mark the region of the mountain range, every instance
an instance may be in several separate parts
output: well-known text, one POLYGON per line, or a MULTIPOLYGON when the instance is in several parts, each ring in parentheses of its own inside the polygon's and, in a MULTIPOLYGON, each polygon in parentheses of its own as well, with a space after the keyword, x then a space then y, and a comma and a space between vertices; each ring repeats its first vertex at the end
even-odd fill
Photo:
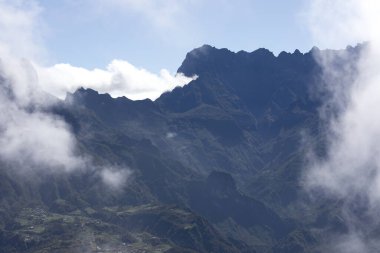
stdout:
MULTIPOLYGON (((318 112, 327 97, 319 87, 323 81, 322 69, 315 56, 326 54, 338 54, 342 51, 313 49, 305 54, 297 50, 293 53, 282 52, 277 57, 267 49, 234 52, 205 45, 188 53, 177 73, 198 77, 184 87, 178 87, 161 95, 157 100, 133 101, 125 97, 113 98, 107 94, 100 94, 94 90, 81 88, 45 109, 46 113, 65 121, 78 142, 78 154, 94 157, 93 169, 64 173, 40 173, 25 177, 15 172, 14 165, 0 160, 0 252, 216 252, 268 252, 272 253, 323 252, 328 234, 348 231, 340 212, 341 200, 324 197, 314 199, 303 189, 302 181, 307 165, 304 137, 314 144, 322 155, 325 148, 325 129, 318 112), (105 164, 111 164, 129 172, 128 180, 117 190, 108 189, 102 182, 97 167, 105 164)), ((344 50, 353 60, 357 59, 361 46, 344 50)), ((338 71, 353 63, 345 58, 339 62, 338 71)))

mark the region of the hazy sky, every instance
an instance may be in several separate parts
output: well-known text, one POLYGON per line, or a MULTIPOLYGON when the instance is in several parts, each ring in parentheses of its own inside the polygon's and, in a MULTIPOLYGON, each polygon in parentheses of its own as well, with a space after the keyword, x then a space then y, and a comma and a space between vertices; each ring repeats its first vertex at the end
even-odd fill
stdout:
POLYGON ((174 73, 180 65, 187 52, 204 44, 209 44, 218 47, 225 47, 235 51, 243 50, 252 51, 260 47, 265 47, 276 53, 283 51, 294 51, 297 47, 302 51, 308 51, 313 46, 302 13, 305 6, 305 0, 289 0, 285 1, 271 0, 184 0, 180 1, 172 0, 64 0, 57 1, 46 0, 39 0, 41 9, 40 17, 44 25, 44 38, 52 63, 67 63, 88 68, 104 67, 114 59, 124 59, 138 67, 143 67, 155 73, 164 67, 174 73))

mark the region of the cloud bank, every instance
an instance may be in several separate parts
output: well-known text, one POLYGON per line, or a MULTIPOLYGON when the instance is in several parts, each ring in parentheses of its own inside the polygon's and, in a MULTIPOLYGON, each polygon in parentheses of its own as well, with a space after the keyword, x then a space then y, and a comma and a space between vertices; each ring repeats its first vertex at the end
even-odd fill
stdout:
POLYGON ((74 154, 74 139, 64 122, 38 110, 50 103, 39 91, 37 81, 37 75, 31 64, 25 57, 36 58, 42 51, 37 44, 38 36, 33 33, 40 27, 37 19, 40 8, 34 1, 15 1, 11 4, 6 1, 0 0, 0 7, 0 59, 0 156, 2 160, 26 168, 57 168, 67 171, 79 166, 82 160, 74 154), (33 106, 37 110, 30 110, 33 106))
MULTIPOLYGON (((61 118, 49 112, 49 108, 59 101, 55 98, 45 93, 43 84, 48 84, 39 77, 39 71, 44 68, 38 66, 39 60, 44 58, 44 49, 39 42, 42 37, 39 33, 40 23, 38 19, 41 9, 37 2, 20 0, 12 1, 0 0, 0 59, 0 161, 3 169, 9 168, 20 174, 33 173, 67 173, 79 170, 91 169, 99 171, 99 179, 112 189, 121 188, 126 182, 131 172, 128 168, 122 168, 114 169, 113 167, 96 165, 91 157, 85 154, 80 154, 77 147, 77 141, 66 122, 61 118)), ((50 81, 61 78, 50 74, 50 81)))
MULTIPOLYGON (((380 116, 376 109, 380 107, 380 33, 378 28, 380 8, 380 2, 376 0, 344 0, 331 1, 327 0, 311 1, 309 13, 309 23, 316 42, 325 47, 338 47, 347 42, 355 43, 365 41, 370 41, 363 49, 360 57, 355 64, 356 72, 351 68, 338 70, 335 63, 337 59, 328 55, 316 57, 324 71, 324 78, 327 84, 326 88, 331 94, 332 101, 326 101, 337 109, 338 114, 332 117, 325 117, 330 114, 322 110, 323 120, 327 120, 328 130, 327 155, 322 158, 314 156, 310 161, 310 168, 306 177, 306 182, 309 189, 320 190, 329 195, 343 200, 341 214, 348 229, 347 233, 332 238, 333 244, 329 250, 333 252, 376 252, 379 248, 378 238, 374 232, 380 225, 378 213, 380 206, 380 116)), ((341 53, 338 57, 350 59, 341 53)))
POLYGON ((36 65, 35 68, 37 72, 41 88, 50 93, 60 98, 64 98, 67 92, 72 92, 81 87, 94 89, 101 93, 108 93, 114 97, 125 96, 133 100, 139 100, 148 98, 154 100, 160 96, 164 92, 169 91, 178 86, 184 86, 197 77, 187 77, 180 73, 172 76, 167 69, 162 69, 158 75, 150 72, 142 68, 138 68, 126 61, 122 60, 114 60, 104 69, 97 69, 89 70, 84 68, 76 67, 66 64, 58 64, 51 67, 43 67, 36 65))

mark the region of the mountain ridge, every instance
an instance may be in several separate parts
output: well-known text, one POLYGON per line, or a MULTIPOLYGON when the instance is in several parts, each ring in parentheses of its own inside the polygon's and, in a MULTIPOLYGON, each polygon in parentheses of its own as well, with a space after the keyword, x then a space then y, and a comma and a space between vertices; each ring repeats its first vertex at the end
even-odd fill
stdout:
MULTIPOLYGON (((250 53, 242 51, 235 53, 225 49, 217 49, 207 45, 189 52, 177 72, 199 77, 185 86, 163 94, 156 101, 146 100, 133 101, 125 97, 117 98, 89 89, 78 89, 45 113, 58 117, 71 126, 81 154, 95 157, 91 170, 61 175, 48 174, 35 181, 14 175, 12 166, 0 161, 0 252, 43 252, 46 248, 53 252, 72 252, 81 247, 75 237, 83 238, 87 248, 95 246, 123 251, 147 252, 155 249, 159 252, 319 252, 325 240, 325 231, 347 229, 337 213, 340 203, 337 199, 315 204, 305 197, 299 180, 304 169, 305 150, 302 144, 301 133, 308 131, 315 142, 323 144, 323 131, 318 113, 321 99, 310 93, 320 80, 321 70, 313 55, 326 53, 339 54, 339 51, 323 51, 315 48, 304 54, 297 50, 292 53, 281 53, 277 56, 265 49, 259 49, 250 53), (97 167, 105 164, 113 164, 131 172, 131 176, 120 192, 109 191, 102 183, 97 167), (300 204, 302 197, 307 199, 300 204)), ((355 56, 360 47, 346 49, 347 53, 355 56)))

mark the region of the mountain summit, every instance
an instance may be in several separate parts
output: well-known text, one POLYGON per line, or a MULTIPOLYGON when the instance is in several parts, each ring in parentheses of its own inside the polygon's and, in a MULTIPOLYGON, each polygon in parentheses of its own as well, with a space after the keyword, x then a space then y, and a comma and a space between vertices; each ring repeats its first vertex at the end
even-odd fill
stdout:
POLYGON ((172 92, 164 94, 158 99, 158 103, 168 110, 183 112, 196 107, 201 104, 214 105, 226 109, 246 110, 260 117, 270 107, 275 110, 285 109, 296 102, 307 102, 309 85, 304 85, 312 82, 318 68, 311 52, 303 54, 296 50, 293 54, 283 52, 277 58, 268 49, 259 49, 250 53, 242 51, 234 53, 226 49, 217 49, 206 45, 188 53, 178 71, 188 76, 197 75, 198 79, 183 88, 177 88, 172 92))

